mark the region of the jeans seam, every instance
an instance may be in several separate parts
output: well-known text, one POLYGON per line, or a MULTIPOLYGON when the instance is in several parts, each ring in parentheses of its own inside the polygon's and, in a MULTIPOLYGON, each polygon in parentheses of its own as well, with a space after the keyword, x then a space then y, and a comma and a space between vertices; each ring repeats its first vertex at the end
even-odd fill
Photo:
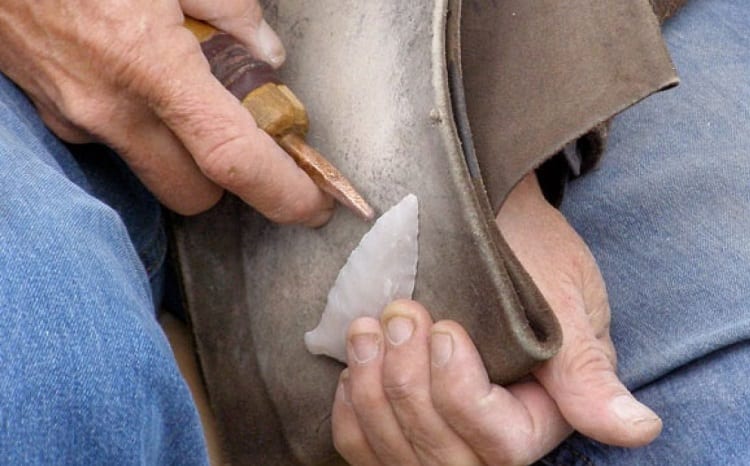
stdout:
MULTIPOLYGON (((163 226, 160 224, 152 237, 146 244, 141 246, 137 251, 146 272, 150 280, 154 274, 162 268, 165 261, 167 250, 167 241, 163 226)), ((132 237, 131 241, 135 244, 132 237)))

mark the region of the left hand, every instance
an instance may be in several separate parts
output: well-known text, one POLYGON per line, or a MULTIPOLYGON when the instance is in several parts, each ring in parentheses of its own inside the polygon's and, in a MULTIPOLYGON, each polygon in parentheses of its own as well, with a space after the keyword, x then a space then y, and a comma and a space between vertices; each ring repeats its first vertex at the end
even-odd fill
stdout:
POLYGON ((634 399, 615 374, 615 354, 609 335, 609 309, 604 283, 589 250, 556 209, 545 202, 534 176, 529 176, 513 191, 498 217, 499 228, 556 313, 563 331, 563 346, 557 355, 534 372, 532 378, 503 387, 491 383, 478 353, 466 331, 454 321, 433 323, 426 309, 414 302, 398 301, 386 307, 380 322, 367 318, 355 320, 348 331, 348 367, 342 373, 333 408, 334 444, 345 459, 355 465, 416 465, 529 464, 543 456, 566 438, 575 429, 603 443, 628 447, 646 445, 660 433, 661 422, 657 415, 634 399))

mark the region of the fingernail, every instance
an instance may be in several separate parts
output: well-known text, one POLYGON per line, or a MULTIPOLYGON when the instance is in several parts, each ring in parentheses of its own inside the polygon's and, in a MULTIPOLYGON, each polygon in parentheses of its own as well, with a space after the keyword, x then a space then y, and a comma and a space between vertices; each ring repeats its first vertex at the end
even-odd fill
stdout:
POLYGON ((379 340, 376 334, 368 333, 366 334, 358 334, 351 337, 350 342, 353 350, 355 361, 360 364, 363 364, 368 362, 375 358, 378 352, 379 340))
POLYGON ((430 344, 431 350, 431 361, 434 366, 441 367, 445 365, 450 359, 453 353, 453 340, 450 333, 436 332, 431 334, 431 340, 430 344))
POLYGON ((341 393, 343 397, 343 401, 348 404, 351 404, 350 391, 349 377, 348 372, 343 372, 340 381, 341 385, 341 393))
POLYGON ((652 410, 628 395, 620 395, 610 402, 610 407, 615 414, 623 421, 630 424, 639 424, 645 422, 652 422, 659 421, 659 418, 652 410))
POLYGON ((396 316, 387 321, 386 326, 387 335, 390 342, 395 346, 400 345, 408 340, 413 333, 415 326, 413 320, 405 317, 396 316))
POLYGON ((279 66, 285 61, 286 53, 283 44, 277 35, 264 18, 260 24, 256 33, 256 40, 265 61, 275 67, 279 66))

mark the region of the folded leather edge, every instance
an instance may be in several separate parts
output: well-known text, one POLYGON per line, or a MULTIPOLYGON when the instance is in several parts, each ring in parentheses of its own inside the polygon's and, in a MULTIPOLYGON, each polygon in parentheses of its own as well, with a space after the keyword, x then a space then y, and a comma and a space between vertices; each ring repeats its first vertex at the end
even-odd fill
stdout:
MULTIPOLYGON (((505 347, 502 351, 516 351, 516 364, 512 367, 505 367, 500 371, 498 365, 485 358, 485 363, 494 382, 502 384, 514 381, 526 375, 535 367, 555 355, 562 343, 562 333, 558 322, 545 300, 506 243, 496 226, 494 213, 484 183, 472 138, 465 102, 461 64, 460 26, 461 22, 461 0, 448 0, 438 7, 436 13, 446 16, 442 30, 434 32, 433 61, 445 60, 445 67, 435 66, 434 87, 440 94, 436 98, 441 112, 449 123, 442 127, 446 148, 458 154, 465 167, 466 175, 457 184, 470 179, 471 187, 460 191, 468 196, 462 201, 468 205, 464 212, 476 212, 480 215, 466 219, 483 240, 486 260, 493 263, 496 272, 493 281, 509 283, 517 295, 500 297, 505 321, 506 340, 516 347, 505 347), (518 351, 522 351, 526 358, 518 358, 518 351)), ((487 355, 497 352, 480 349, 480 353, 487 355)), ((436 20, 432 23, 438 26, 442 22, 436 20)))

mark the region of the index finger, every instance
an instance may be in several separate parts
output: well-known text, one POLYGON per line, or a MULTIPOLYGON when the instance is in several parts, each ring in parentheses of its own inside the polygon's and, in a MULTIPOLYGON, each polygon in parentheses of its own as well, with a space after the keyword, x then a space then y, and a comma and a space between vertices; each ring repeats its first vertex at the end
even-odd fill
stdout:
POLYGON ((170 78, 157 81, 144 91, 154 111, 178 137, 192 155, 202 172, 211 180, 237 195, 272 221, 286 223, 322 224, 329 218, 334 204, 274 141, 271 137, 259 128, 250 114, 213 76, 196 40, 188 30, 176 24, 171 49, 164 52, 156 74, 170 78))

